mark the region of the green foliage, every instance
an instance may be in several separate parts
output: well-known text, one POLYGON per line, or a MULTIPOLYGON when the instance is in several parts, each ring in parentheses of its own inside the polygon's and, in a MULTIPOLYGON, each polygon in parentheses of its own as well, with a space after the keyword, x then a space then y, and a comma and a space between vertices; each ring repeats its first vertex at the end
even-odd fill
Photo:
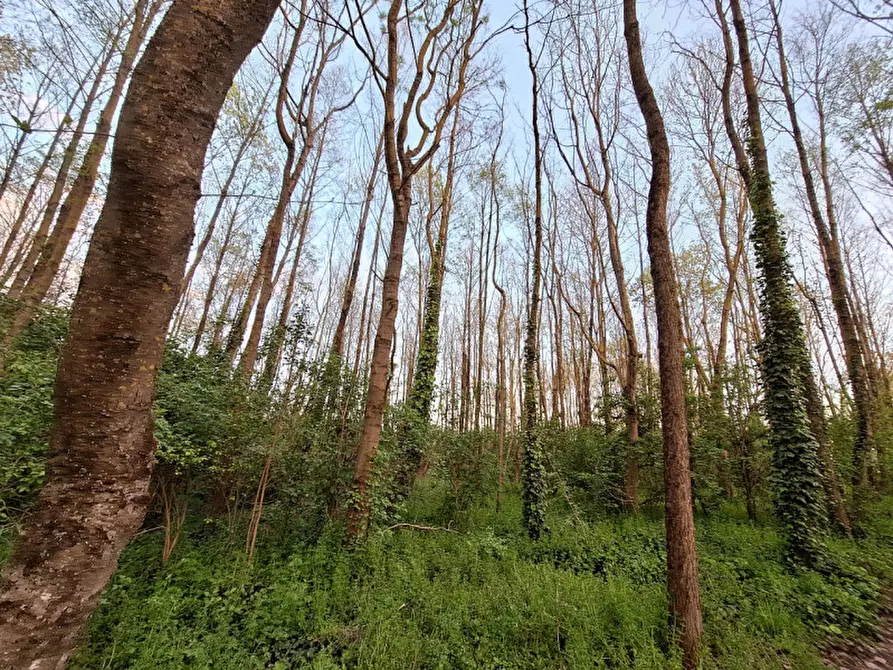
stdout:
MULTIPOLYGON (((131 545, 90 626, 89 639, 70 666, 78 670, 128 668, 376 668, 587 668, 672 669, 681 667, 667 627, 662 519, 648 514, 571 524, 555 505, 549 521, 552 533, 532 542, 520 524, 520 496, 510 491, 498 515, 491 502, 466 509, 450 527, 458 532, 402 530, 373 532, 365 546, 343 550, 338 526, 331 526, 315 543, 294 545, 290 539, 263 533, 257 559, 248 563, 241 551, 233 551, 222 536, 192 529, 166 567, 160 563, 159 536, 145 535, 131 545)), ((815 646, 824 636, 868 631, 877 608, 878 580, 893 575, 893 554, 889 532, 893 524, 893 503, 889 500, 871 516, 879 520, 865 541, 837 540, 828 548, 834 562, 851 566, 847 575, 825 575, 807 570, 791 573, 783 564, 784 542, 772 528, 747 523, 735 507, 699 521, 699 548, 705 617, 705 669, 821 669, 815 646)), ((410 501, 407 516, 418 525, 439 522, 449 491, 426 479, 410 501)))
POLYGON ((771 183, 762 153, 761 138, 751 137, 749 145, 753 166, 748 187, 754 221, 751 234, 759 276, 759 306, 763 328, 763 339, 760 344, 765 415, 770 429, 769 438, 773 453, 772 481, 776 513, 785 530, 792 559, 806 565, 818 564, 823 558, 824 533, 827 519, 817 441, 811 433, 807 415, 804 376, 811 373, 801 315, 794 300, 791 271, 786 250, 786 240, 780 225, 781 218, 774 205, 771 183))
POLYGON ((16 348, 7 357, 6 368, 0 380, 0 524, 24 511, 34 500, 44 479, 46 455, 53 409, 52 397, 57 359, 63 343, 67 327, 67 315, 59 309, 42 309, 17 342, 16 348))

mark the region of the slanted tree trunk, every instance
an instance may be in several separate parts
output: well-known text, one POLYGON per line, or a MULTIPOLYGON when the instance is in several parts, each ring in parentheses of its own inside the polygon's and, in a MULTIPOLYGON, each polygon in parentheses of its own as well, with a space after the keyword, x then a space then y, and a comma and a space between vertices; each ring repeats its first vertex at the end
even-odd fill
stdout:
POLYGON ((668 586, 671 614, 679 630, 684 666, 690 670, 697 668, 702 624, 692 500, 683 362, 682 327, 666 211, 670 187, 670 150, 662 116, 647 75, 642 54, 635 0, 624 0, 624 30, 627 46, 632 84, 645 121, 652 162, 652 173, 646 212, 646 226, 657 317, 662 429, 664 452, 665 506, 668 586))
MULTIPOLYGON (((30 186, 23 199, 9 233, 0 252, 0 268, 4 267, 15 242, 18 238, 28 216, 31 204, 55 155, 57 147, 71 123, 71 116, 74 112, 77 101, 87 82, 87 76, 78 83, 78 87, 72 96, 68 107, 64 112, 61 120, 45 153, 42 161, 35 174, 30 186)), ((4 284, 15 268, 15 264, 11 263, 4 273, 4 277, 0 284, 4 284)), ((101 57, 97 57, 94 65, 98 63, 101 57)))
POLYGON ((120 552, 141 525, 146 509, 154 448, 152 410, 157 370, 162 360, 165 333, 174 308, 193 234, 193 218, 206 151, 221 105, 239 66, 262 36, 278 5, 278 0, 218 0, 214 3, 174 0, 136 70, 120 117, 107 197, 85 263, 83 277, 72 311, 68 341, 62 355, 56 382, 56 409, 51 436, 47 483, 2 576, 0 594, 0 668, 45 670, 63 668, 103 588, 115 570, 120 552))
POLYGON ((120 35, 120 30, 111 42, 97 70, 96 76, 87 94, 76 125, 63 153, 53 186, 39 224, 26 254, 9 290, 9 297, 18 300, 29 279, 41 252, 46 242, 54 219, 61 203, 68 180, 70 171, 76 157, 79 146, 94 105, 99 96, 103 79, 114 55, 120 35))
MULTIPOLYGON (((243 158, 253 142, 256 140, 266 113, 269 89, 265 93, 251 122, 241 138, 236 152, 232 159, 230 169, 221 187, 214 210, 209 218, 205 231, 198 244, 193 258, 185 274, 181 289, 181 299, 185 299, 185 295, 203 258, 207 248, 214 236, 217 224, 243 158)), ((244 194, 245 188, 240 195, 239 200, 244 194)))
POLYGON ((355 236, 354 248, 350 267, 345 285, 339 318, 333 337, 331 349, 331 355, 335 356, 340 360, 343 354, 345 334, 348 319, 354 299, 361 261, 366 228, 370 214, 375 192, 375 186, 381 161, 382 147, 382 139, 380 136, 374 156, 372 168, 367 182, 364 202, 355 236))
MULTIPOLYGON (((201 314, 196 330, 191 350, 193 354, 197 352, 203 338, 214 297, 216 293, 217 283, 219 282, 224 259, 227 253, 233 234, 238 214, 238 199, 228 219, 227 226, 214 263, 214 269, 210 278, 201 314)), ((244 187, 242 193, 244 196, 244 187)))

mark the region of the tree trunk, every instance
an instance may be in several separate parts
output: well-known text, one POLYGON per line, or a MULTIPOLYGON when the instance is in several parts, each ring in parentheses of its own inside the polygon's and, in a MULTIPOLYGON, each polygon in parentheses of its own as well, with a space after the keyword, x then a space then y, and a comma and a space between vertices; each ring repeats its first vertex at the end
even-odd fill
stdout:
POLYGON ((343 353, 345 333, 348 319, 353 302, 361 261, 366 227, 369 217, 375 192, 375 185, 381 160, 382 146, 382 138, 379 138, 375 153, 369 178, 367 182, 365 198, 356 233, 353 253, 350 267, 345 285, 339 318, 332 341, 331 354, 341 359, 343 353))
POLYGON ((62 355, 56 385, 56 409, 51 436, 47 483, 2 576, 0 612, 0 667, 38 670, 63 668, 103 588, 115 570, 120 552, 141 525, 146 508, 153 456, 152 413, 156 373, 162 359, 166 329, 174 308, 193 233, 193 218, 206 151, 221 105, 239 66, 262 36, 278 5, 278 0, 219 0, 215 3, 175 0, 151 41, 136 71, 120 117, 107 197, 85 263, 82 281, 72 311, 68 341, 62 355))
POLYGON ((76 126, 64 151, 54 184, 45 206, 42 218, 26 255, 9 290, 9 297, 18 300, 29 279, 40 254, 44 247, 67 185, 69 173, 76 156, 79 145, 91 113, 93 105, 99 96, 102 80, 112 60, 120 31, 112 41, 99 66, 96 76, 86 97, 76 126))
POLYGON ((238 202, 230 214, 225 232, 215 261, 214 268, 209 283, 200 318, 196 330, 192 347, 192 354, 197 353, 206 328, 211 306, 216 293, 216 289, 221 273, 224 260, 233 235, 238 214, 238 202))
MULTIPOLYGON (((11 227, 7 238, 0 253, 0 268, 4 267, 14 244, 18 238, 29 212, 31 203, 55 154, 58 145, 71 121, 71 116, 74 112, 77 99, 80 95, 86 82, 86 78, 80 82, 78 87, 72 96, 70 104, 63 114, 62 120, 54 134, 51 142, 25 196, 22 201, 19 211, 11 227)), ((11 272, 14 266, 4 272, 5 278, 1 283, 5 284, 5 279, 11 272)))
POLYGON ((646 213, 646 225, 657 316, 665 490, 668 589, 670 598, 670 609, 675 625, 679 627, 684 666, 691 670, 697 667, 702 624, 692 500, 683 362, 682 329, 672 251, 667 224, 666 211, 670 187, 670 151, 662 116, 645 70, 638 25, 635 0, 624 0, 624 31, 628 51, 632 84, 645 121, 652 161, 652 174, 646 213))
POLYGON ((405 240, 411 204, 411 179, 406 179, 403 186, 393 193, 393 220, 390 244, 383 279, 379 320, 372 352, 368 386, 361 441, 357 448, 353 480, 356 501, 348 511, 349 533, 352 538, 365 534, 369 522, 371 503, 369 490, 373 461, 379 442, 387 399, 387 387, 390 374, 390 357, 394 336, 399 294, 399 283, 403 260, 405 240))
POLYGON ((531 79, 535 195, 534 199, 532 275, 524 343, 523 364, 523 381, 524 435, 522 469, 522 515, 523 525, 532 539, 538 539, 548 531, 545 514, 546 496, 545 465, 539 437, 537 398, 537 370, 539 358, 539 333, 541 274, 541 258, 543 242, 542 203, 543 196, 542 179, 543 173, 541 139, 538 120, 539 108, 539 85, 537 69, 530 37, 530 22, 527 0, 523 4, 525 20, 524 42, 531 79))
MULTIPOLYGON (((824 550, 822 536, 826 518, 818 446, 808 421, 804 379, 809 361, 801 317, 793 297, 792 274, 773 196, 769 165, 760 116, 760 101, 750 56, 748 32, 739 0, 730 0, 746 99, 751 165, 739 163, 739 169, 746 183, 754 221, 751 233, 761 285, 759 305, 764 333, 761 345, 761 367, 765 397, 765 412, 770 428, 770 440, 774 456, 776 512, 784 527, 791 557, 809 566, 819 560, 824 550)), ((725 22, 725 15, 721 12, 720 21, 725 22)))
MULTIPOLYGON (((797 153, 807 201, 820 244, 828 282, 841 336, 856 415, 856 437, 853 454, 853 492, 854 510, 857 521, 861 507, 858 503, 864 495, 863 487, 867 482, 867 456, 872 453, 874 440, 873 410, 861 348, 853 316, 850 310, 847 282, 836 232, 836 220, 825 166, 827 153, 825 144, 823 108, 820 95, 816 100, 819 112, 821 153, 827 206, 828 222, 824 217, 819 202, 806 147, 801 130, 789 78, 781 24, 774 2, 769 0, 775 21, 776 44, 779 54, 779 69, 782 89, 797 153)), ((804 371, 807 394, 815 385, 811 371, 804 371)), ((823 424, 816 435, 822 451, 828 451, 827 445, 822 445, 820 436, 825 433, 823 424)), ((842 494, 837 490, 831 493, 831 500, 842 505, 842 494)), ((846 509, 838 509, 836 516, 839 523, 846 517, 846 509)), ((826 474, 826 481, 837 483, 836 474, 826 474)), ((822 408, 817 399, 808 402, 809 407, 822 408)), ((830 463, 826 460, 826 468, 830 463)))

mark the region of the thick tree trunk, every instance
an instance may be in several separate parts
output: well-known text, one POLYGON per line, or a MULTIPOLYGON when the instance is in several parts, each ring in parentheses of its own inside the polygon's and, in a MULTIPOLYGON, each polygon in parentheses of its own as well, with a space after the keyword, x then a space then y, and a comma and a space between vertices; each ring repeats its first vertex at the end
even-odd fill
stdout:
POLYGON ((668 588, 671 614, 679 630, 685 668, 697 668, 702 626, 693 512, 683 364, 682 329, 672 251, 667 225, 666 210, 670 187, 670 151, 663 120, 645 69, 634 0, 624 0, 624 29, 634 90, 645 121, 652 160, 652 174, 646 213, 646 226, 657 315, 665 489, 668 588))
POLYGON ((68 342, 61 358, 56 387, 56 409, 50 444, 48 480, 3 575, 0 606, 0 667, 37 670, 62 668, 117 563, 120 552, 140 526, 147 506, 154 445, 151 410, 157 370, 161 362, 166 329, 174 308, 193 233, 193 218, 206 151, 221 105, 239 66, 262 36, 278 4, 278 0, 220 0, 211 4, 194 0, 175 0, 151 41, 137 69, 119 121, 108 193, 85 263, 83 278, 73 307, 68 342))

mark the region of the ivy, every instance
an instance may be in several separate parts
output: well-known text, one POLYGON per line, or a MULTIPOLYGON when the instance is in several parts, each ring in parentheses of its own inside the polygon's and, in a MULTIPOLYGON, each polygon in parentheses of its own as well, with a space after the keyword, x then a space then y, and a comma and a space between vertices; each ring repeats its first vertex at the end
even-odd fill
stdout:
POLYGON ((439 329, 443 280, 443 240, 438 238, 430 267, 430 274, 426 297, 423 325, 411 391, 407 399, 404 415, 400 423, 398 435, 398 452, 394 491, 394 505, 399 504, 409 496, 414 480, 414 474, 421 464, 424 454, 422 446, 428 427, 435 388, 435 379, 438 355, 439 329))
POLYGON ((824 531, 827 520, 818 445, 809 427, 803 378, 809 361, 802 321, 794 299, 791 270, 786 251, 786 240, 780 225, 781 217, 774 205, 771 182, 767 170, 759 168, 754 156, 758 141, 751 137, 749 148, 754 166, 749 186, 749 197, 754 219, 751 237, 754 246, 759 283, 759 306, 764 334, 760 344, 761 366, 765 398, 764 411, 770 430, 769 439, 773 454, 773 471, 771 476, 776 513, 785 532, 790 557, 799 564, 815 565, 821 562, 824 552, 824 531))
POLYGON ((523 379, 524 391, 524 447, 522 463, 522 519, 525 528, 532 539, 538 539, 548 532, 545 513, 547 489, 545 459, 539 431, 537 415, 537 402, 536 369, 537 359, 535 331, 536 326, 535 317, 530 319, 524 353, 525 362, 523 379))

